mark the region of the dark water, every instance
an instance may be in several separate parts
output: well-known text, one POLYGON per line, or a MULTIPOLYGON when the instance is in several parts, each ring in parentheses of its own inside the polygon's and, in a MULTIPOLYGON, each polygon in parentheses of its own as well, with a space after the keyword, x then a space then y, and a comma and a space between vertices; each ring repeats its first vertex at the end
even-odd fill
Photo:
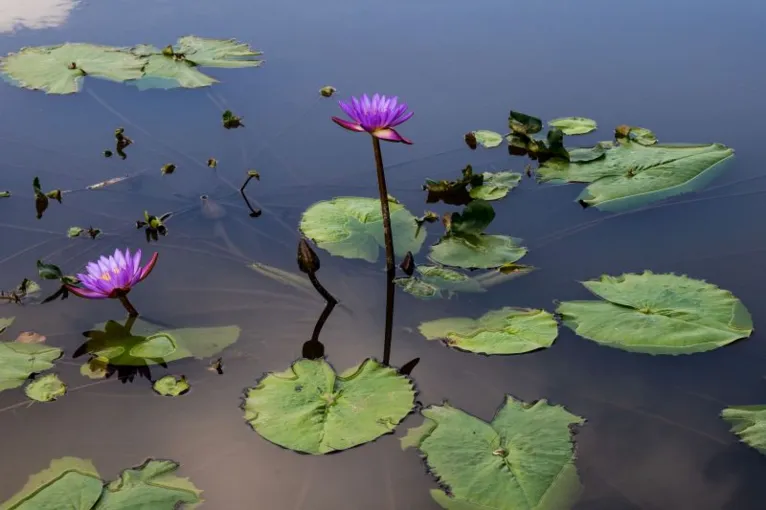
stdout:
MULTIPOLYGON (((726 143, 738 152, 730 171, 703 192, 679 197, 660 207, 621 216, 582 209, 574 202, 579 186, 541 187, 528 180, 507 199, 495 203, 498 216, 489 231, 525 238, 531 253, 523 260, 542 269, 485 293, 426 303, 398 294, 392 364, 422 358, 413 373, 424 405, 444 400, 488 420, 507 392, 528 401, 546 398, 589 420, 578 435, 578 466, 586 489, 577 510, 675 509, 761 509, 766 495, 766 458, 738 443, 718 414, 726 405, 766 403, 766 351, 760 334, 715 352, 681 357, 649 357, 599 347, 563 329, 551 350, 513 357, 483 357, 449 350, 416 334, 420 321, 452 315, 477 315, 500 306, 554 307, 553 300, 587 297, 577 280, 646 269, 684 273, 731 290, 748 305, 757 326, 766 314, 763 218, 766 193, 760 127, 766 115, 763 2, 518 2, 392 1, 388 3, 136 0, 83 3, 57 18, 62 2, 25 2, 29 27, 0 35, 1 54, 26 46, 78 41, 118 45, 145 43, 163 46, 186 34, 238 38, 266 51, 267 64, 259 70, 207 70, 223 82, 210 89, 140 92, 127 86, 91 80, 81 94, 59 98, 2 85, 0 92, 1 188, 13 190, 15 198, 1 202, 0 284, 6 289, 35 274, 34 261, 43 257, 73 273, 91 258, 118 247, 146 247, 143 235, 131 225, 147 208, 152 214, 189 209, 169 222, 171 233, 159 243, 160 260, 154 274, 130 295, 148 319, 179 327, 237 324, 243 329, 239 341, 223 353, 226 372, 220 377, 195 360, 176 362, 169 371, 188 375, 194 390, 181 399, 154 396, 146 379, 123 385, 113 379, 92 386, 69 357, 92 324, 124 317, 118 303, 71 299, 42 307, 5 305, 2 316, 17 316, 5 340, 24 330, 38 330, 68 354, 56 367, 71 393, 55 403, 26 406, 21 388, 0 393, 0 501, 17 491, 28 477, 61 455, 90 458, 107 479, 149 457, 176 459, 214 509, 436 510, 427 490, 435 486, 414 451, 400 451, 397 436, 421 419, 411 415, 393 435, 337 455, 314 457, 290 453, 263 440, 245 424, 239 407, 242 390, 267 371, 283 369, 298 357, 324 304, 246 269, 247 259, 293 271, 299 214, 312 202, 340 195, 376 196, 370 143, 331 124, 335 102, 318 98, 317 89, 331 83, 344 95, 376 91, 401 95, 417 114, 401 130, 415 146, 385 145, 390 192, 417 214, 424 210, 423 178, 453 178, 467 162, 479 170, 521 169, 526 162, 501 150, 469 152, 460 139, 469 129, 503 130, 510 107, 546 118, 578 114, 596 119, 602 129, 581 139, 584 144, 610 137, 611 127, 624 123, 649 127, 664 141, 726 143), (112 177, 144 171, 143 176, 103 191, 68 195, 39 222, 34 218, 30 182, 38 174, 45 188, 75 189, 112 177), (238 185, 247 169, 259 169, 263 179, 250 190, 265 211, 254 221, 225 181, 238 185), (126 161, 101 157, 120 125, 135 142, 126 161), (200 214, 198 196, 206 192, 228 211, 218 227, 200 214), (67 227, 94 224, 110 234, 95 242, 65 237, 67 227), (226 107, 245 117, 246 129, 221 130, 219 113, 226 107), (173 176, 161 177, 159 167, 173 161, 179 168, 173 176), (219 159, 218 178, 203 164, 210 156, 219 159), (235 250, 216 236, 222 225, 235 250)), ((382 353, 384 274, 381 265, 335 258, 322 251, 321 280, 348 308, 335 310, 322 333, 329 361, 340 370, 382 353)), ((438 238, 434 227, 426 245, 438 238)))

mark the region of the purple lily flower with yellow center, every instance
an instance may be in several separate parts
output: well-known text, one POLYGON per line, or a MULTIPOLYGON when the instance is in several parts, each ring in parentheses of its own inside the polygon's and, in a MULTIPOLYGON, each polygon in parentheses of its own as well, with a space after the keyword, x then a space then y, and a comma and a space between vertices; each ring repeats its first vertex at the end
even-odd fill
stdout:
POLYGON ((353 96, 350 102, 339 101, 339 106, 352 121, 346 120, 332 116, 333 121, 346 129, 357 132, 367 132, 377 138, 388 141, 412 144, 411 140, 403 137, 393 128, 410 119, 414 113, 409 111, 406 103, 398 104, 398 98, 374 94, 371 100, 365 93, 360 100, 353 96))
POLYGON ((133 256, 128 248, 124 253, 117 248, 112 256, 102 256, 96 261, 87 263, 86 273, 81 273, 76 275, 79 281, 79 286, 71 285, 66 285, 67 290, 80 297, 88 299, 119 299, 131 315, 137 315, 136 311, 127 299, 127 295, 134 286, 143 280, 151 273, 158 259, 158 253, 155 252, 147 264, 141 267, 141 259, 142 253, 139 248, 133 256))

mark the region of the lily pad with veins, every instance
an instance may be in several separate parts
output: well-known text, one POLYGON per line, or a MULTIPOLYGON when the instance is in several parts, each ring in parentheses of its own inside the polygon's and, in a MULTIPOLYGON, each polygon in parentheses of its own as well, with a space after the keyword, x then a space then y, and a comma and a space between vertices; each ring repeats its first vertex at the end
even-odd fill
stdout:
POLYGON ((15 342, 0 342, 0 391, 21 386, 33 373, 38 373, 52 368, 54 361, 61 357, 63 353, 60 349, 42 344, 27 344, 15 342))
POLYGON ((414 406, 415 391, 411 380, 394 370, 371 359, 364 360, 359 366, 338 375, 324 359, 300 359, 284 372, 267 374, 255 387, 247 389, 244 403, 245 419, 259 435, 278 445, 296 451, 317 455, 343 450, 369 442, 392 431, 414 406))
POLYGON ((731 431, 737 435, 744 443, 757 450, 762 454, 766 454, 766 405, 753 405, 749 406, 735 406, 724 409, 720 416, 732 426, 731 431))

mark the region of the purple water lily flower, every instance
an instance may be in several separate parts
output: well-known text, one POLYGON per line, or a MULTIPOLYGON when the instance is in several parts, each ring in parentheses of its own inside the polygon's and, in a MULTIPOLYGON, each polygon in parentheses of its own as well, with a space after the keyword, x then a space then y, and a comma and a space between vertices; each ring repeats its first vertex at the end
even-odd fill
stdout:
POLYGON ((397 104, 398 97, 388 97, 375 93, 371 100, 365 93, 360 100, 353 96, 350 102, 339 101, 339 106, 352 121, 346 120, 333 116, 332 120, 340 126, 352 131, 369 133, 377 138, 388 141, 412 144, 411 140, 403 137, 393 128, 410 119, 414 113, 408 112, 406 103, 397 104))
POLYGON ((96 262, 89 262, 86 267, 87 273, 77 274, 81 286, 66 285, 68 290, 79 297, 91 299, 122 298, 138 283, 147 277, 153 269, 158 259, 158 253, 154 253, 152 257, 145 266, 141 267, 141 258, 142 254, 140 249, 132 256, 129 249, 123 253, 117 248, 112 256, 101 256, 96 262))

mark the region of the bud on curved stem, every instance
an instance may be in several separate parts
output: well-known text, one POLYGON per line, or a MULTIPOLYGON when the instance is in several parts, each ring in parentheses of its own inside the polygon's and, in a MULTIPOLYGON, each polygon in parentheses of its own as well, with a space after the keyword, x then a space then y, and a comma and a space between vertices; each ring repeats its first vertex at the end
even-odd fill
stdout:
POLYGON ((307 274, 312 274, 320 269, 320 260, 308 243, 305 238, 302 238, 299 243, 298 247, 297 258, 298 265, 301 271, 307 274))

